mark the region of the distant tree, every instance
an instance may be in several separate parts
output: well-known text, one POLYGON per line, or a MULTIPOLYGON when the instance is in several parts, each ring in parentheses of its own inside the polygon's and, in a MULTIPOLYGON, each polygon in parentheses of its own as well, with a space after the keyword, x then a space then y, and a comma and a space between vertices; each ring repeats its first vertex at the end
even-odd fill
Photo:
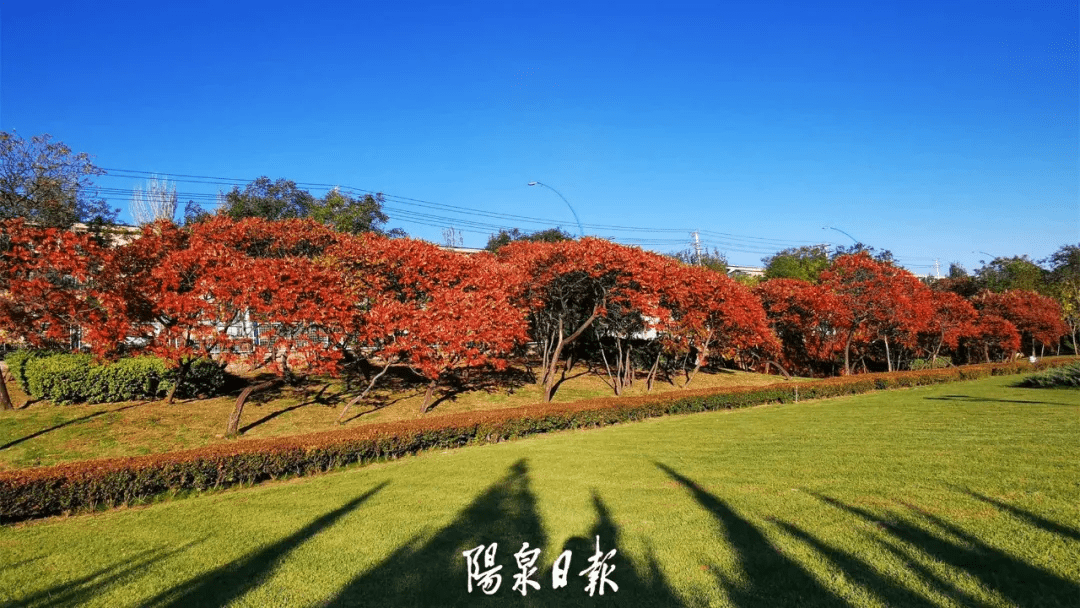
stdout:
POLYGON ((859 242, 847 247, 837 245, 832 255, 833 261, 843 256, 854 255, 861 253, 865 253, 878 262, 895 265, 895 260, 894 256, 890 250, 884 250, 878 251, 873 247, 859 242))
POLYGON ((817 283, 821 272, 829 266, 829 257, 827 248, 824 244, 784 249, 770 257, 762 258, 762 262, 766 265, 764 275, 765 279, 787 278, 797 279, 811 283, 817 283))
POLYGON ((700 253, 696 252, 691 248, 673 253, 668 255, 673 258, 685 264, 693 266, 698 266, 722 273, 727 275, 729 267, 727 259, 725 254, 721 253, 718 249, 714 248, 711 252, 707 249, 700 253))
POLYGON ((1072 340, 1074 354, 1078 352, 1077 343, 1077 334, 1080 329, 1080 245, 1065 245, 1041 263, 1050 267, 1050 273, 1048 279, 1050 295, 1056 299, 1061 307, 1063 319, 1068 326, 1072 340))
POLYGON ((284 179, 272 181, 265 175, 248 184, 243 190, 236 186, 229 192, 224 195, 224 206, 219 209, 219 213, 235 219, 253 217, 271 220, 308 218, 315 204, 315 198, 309 192, 298 187, 295 182, 284 179))
POLYGON ((109 207, 104 199, 98 198, 92 184, 92 176, 104 175, 105 171, 93 165, 86 153, 73 153, 69 147, 59 142, 53 142, 48 134, 36 136, 27 141, 14 133, 0 132, 0 219, 24 218, 27 222, 44 227, 68 228, 76 223, 107 224, 115 222, 118 211, 109 207))
POLYGON ((144 188, 138 188, 134 190, 130 208, 132 216, 136 224, 140 226, 153 223, 159 220, 174 221, 177 205, 177 194, 175 186, 166 180, 160 181, 155 175, 146 184, 144 188))
POLYGON ((531 233, 526 233, 516 228, 508 230, 500 230, 498 234, 490 236, 484 250, 494 253, 504 246, 517 241, 552 243, 556 242, 574 240, 573 234, 563 231, 560 226, 531 233))
POLYGON ((975 271, 976 280, 981 288, 996 292, 1019 289, 1044 293, 1047 289, 1047 278, 1048 272, 1027 256, 1004 257, 999 257, 985 264, 975 271))
POLYGON ((400 229, 385 231, 384 226, 389 219, 383 210, 385 199, 383 193, 365 194, 359 197, 348 194, 335 187, 322 198, 311 204, 308 217, 339 232, 353 234, 357 234, 370 232, 395 237, 402 237, 406 234, 400 229))

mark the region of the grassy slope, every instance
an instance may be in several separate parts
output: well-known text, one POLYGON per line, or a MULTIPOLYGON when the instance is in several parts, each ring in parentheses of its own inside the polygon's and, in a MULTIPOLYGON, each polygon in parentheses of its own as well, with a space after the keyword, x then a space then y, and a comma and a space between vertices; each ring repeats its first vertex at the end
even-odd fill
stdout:
MULTIPOLYGON (((90 458, 134 455, 191 448, 227 440, 222 436, 236 397, 186 401, 172 406, 157 402, 56 406, 41 401, 21 410, 0 412, 0 469, 47 465, 90 458)), ((244 438, 262 438, 336 429, 336 421, 347 399, 338 398, 343 386, 335 381, 317 404, 304 400, 303 395, 290 389, 260 396, 246 407, 240 427, 244 438)), ((388 390, 376 391, 367 405, 350 409, 347 425, 418 418, 425 387, 397 381, 388 390)), ((518 382, 516 386, 472 391, 448 396, 426 415, 430 417, 465 411, 521 406, 542 401, 542 392, 536 385, 518 382)), ((780 381, 780 377, 742 372, 698 373, 690 388, 767 384, 780 381)), ((566 382, 555 395, 557 403, 612 395, 597 376, 576 376, 566 382)), ((17 404, 26 400, 14 382, 8 384, 17 404)), ((654 393, 680 390, 667 383, 656 383, 654 393)), ((639 382, 628 394, 644 394, 644 382, 639 382)), ((312 396, 323 385, 313 385, 312 396)))
POLYGON ((1080 443, 1080 391, 1011 388, 1016 378, 1002 378, 790 405, 659 419, 597 430, 564 433, 422 456, 343 472, 132 509, 0 529, 0 601, 16 605, 227 605, 248 606, 591 605, 579 573, 598 533, 603 549, 618 548, 613 575, 620 591, 604 597, 621 605, 854 606, 1073 606, 1080 595, 1080 443), (502 587, 493 598, 466 594, 463 550, 496 540, 503 569, 502 587), (523 599, 512 591, 513 555, 523 541, 542 547, 540 589, 523 599), (563 546, 575 550, 569 587, 552 591, 547 569, 563 546))

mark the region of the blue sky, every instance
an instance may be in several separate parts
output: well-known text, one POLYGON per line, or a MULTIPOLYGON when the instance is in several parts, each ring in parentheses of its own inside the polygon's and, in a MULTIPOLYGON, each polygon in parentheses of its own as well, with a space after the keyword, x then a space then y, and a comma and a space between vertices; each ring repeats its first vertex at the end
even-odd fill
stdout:
MULTIPOLYGON (((851 244, 835 227, 874 247, 892 250, 907 267, 922 274, 956 261, 973 270, 988 254, 1045 257, 1065 243, 1080 244, 1078 141, 1077 3, 1073 2, 794 2, 696 3, 674 2, 187 2, 167 3, 5 2, 0 9, 0 129, 27 137, 47 132, 111 171, 96 181, 128 220, 129 190, 144 183, 140 171, 249 180, 262 175, 314 184, 333 184, 387 193, 390 226, 439 243, 450 225, 461 231, 465 245, 480 247, 500 225, 532 230, 557 225, 576 233, 575 218, 554 192, 525 184, 535 179, 558 190, 575 209, 588 233, 667 252, 686 247, 695 228, 704 244, 726 253, 731 263, 753 265, 782 247, 825 242, 851 244)), ((223 184, 189 178, 176 184, 181 197, 210 201, 223 184)))

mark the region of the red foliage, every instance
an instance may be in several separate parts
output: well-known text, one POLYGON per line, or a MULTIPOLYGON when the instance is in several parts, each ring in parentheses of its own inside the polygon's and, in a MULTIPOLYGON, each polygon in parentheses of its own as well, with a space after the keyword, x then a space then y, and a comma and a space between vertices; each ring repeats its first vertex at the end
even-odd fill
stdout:
POLYGON ((662 301, 671 311, 670 317, 661 324, 662 334, 668 348, 680 353, 692 350, 697 353, 696 368, 704 363, 716 347, 721 357, 729 359, 744 356, 748 359, 772 359, 780 353, 780 343, 769 327, 761 301, 750 289, 736 282, 725 274, 697 266, 680 266, 673 269, 673 274, 661 283, 662 301))
POLYGON ((785 365, 806 375, 829 375, 835 371, 834 360, 837 354, 844 351, 844 339, 850 326, 849 315, 842 300, 825 287, 796 279, 772 279, 759 284, 753 291, 761 299, 770 325, 781 342, 782 356, 785 365))
POLYGON ((9 339, 22 340, 34 347, 66 350, 72 348, 72 330, 82 329, 84 339, 91 343, 98 354, 106 354, 116 343, 116 325, 107 318, 100 306, 102 291, 97 281, 104 253, 91 236, 53 228, 39 228, 25 224, 21 219, 0 221, 0 328, 9 339))
POLYGON ((978 312, 967 300, 951 291, 934 291, 929 295, 933 313, 927 318, 924 328, 919 335, 919 342, 923 352, 929 357, 935 360, 944 348, 956 351, 962 338, 975 336, 977 332, 978 312))
POLYGON ((857 254, 839 256, 821 276, 821 285, 830 290, 842 300, 847 332, 845 340, 845 373, 851 373, 850 352, 852 346, 862 349, 865 357, 872 343, 881 340, 885 348, 886 363, 891 372, 893 366, 890 345, 913 348, 916 336, 932 313, 928 288, 909 272, 886 262, 876 260, 864 251, 857 254))
POLYGON ((1068 328, 1062 320, 1062 311, 1058 302, 1052 298, 1027 290, 1010 290, 1000 293, 986 291, 978 295, 975 300, 981 310, 1011 322, 1022 337, 1022 342, 1025 347, 1031 346, 1033 355, 1036 343, 1047 345, 1055 344, 1061 337, 1069 333, 1068 328))

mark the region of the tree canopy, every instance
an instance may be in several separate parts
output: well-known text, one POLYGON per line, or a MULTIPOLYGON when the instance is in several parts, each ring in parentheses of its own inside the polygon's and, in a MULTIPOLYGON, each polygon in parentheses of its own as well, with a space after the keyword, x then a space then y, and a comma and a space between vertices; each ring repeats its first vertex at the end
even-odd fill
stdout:
POLYGON ((45 227, 68 228, 77 223, 98 224, 115 222, 118 210, 110 208, 104 199, 97 196, 91 178, 106 172, 95 166, 86 153, 73 153, 69 147, 60 142, 54 142, 49 134, 35 136, 28 140, 22 138, 15 133, 0 132, 0 219, 22 218, 33 224, 45 227))
POLYGON ((766 265, 764 275, 765 279, 775 279, 780 278, 797 279, 811 283, 817 283, 821 272, 829 266, 829 255, 825 245, 815 245, 785 249, 769 257, 763 258, 762 262, 766 265))
POLYGON ((493 253, 512 242, 518 241, 552 243, 573 240, 574 236, 558 227, 530 233, 524 232, 517 228, 513 228, 509 230, 500 230, 498 234, 491 235, 484 249, 493 253))
MULTIPOLYGON (((283 179, 272 181, 265 175, 246 185, 243 190, 236 186, 224 196, 224 204, 217 213, 234 219, 259 218, 270 220, 299 219, 310 218, 339 232, 354 234, 370 232, 392 236, 405 236, 399 228, 385 233, 383 227, 389 218, 383 211, 384 198, 382 194, 355 196, 334 187, 320 200, 291 180, 283 179)), ((195 211, 190 219, 197 221, 200 215, 195 211)))

